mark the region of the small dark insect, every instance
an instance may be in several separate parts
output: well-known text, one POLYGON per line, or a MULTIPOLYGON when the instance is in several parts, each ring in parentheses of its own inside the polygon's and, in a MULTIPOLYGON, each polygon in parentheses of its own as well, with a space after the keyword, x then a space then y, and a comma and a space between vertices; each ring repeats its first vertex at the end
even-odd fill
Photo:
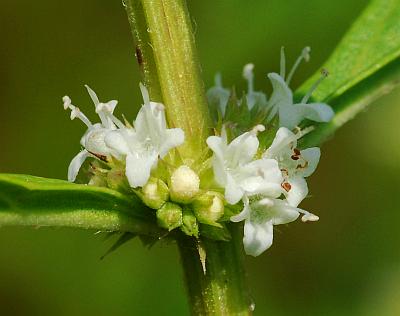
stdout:
POLYGON ((136 58, 139 65, 140 66, 144 65, 143 64, 143 55, 141 50, 138 45, 137 47, 136 45, 135 54, 136 58))

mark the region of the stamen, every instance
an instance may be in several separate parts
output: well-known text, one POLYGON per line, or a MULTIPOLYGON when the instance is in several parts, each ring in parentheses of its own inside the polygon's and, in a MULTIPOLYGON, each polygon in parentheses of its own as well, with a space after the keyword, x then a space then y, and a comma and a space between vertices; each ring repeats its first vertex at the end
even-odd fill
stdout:
POLYGON ((256 136, 259 132, 261 132, 265 131, 265 126, 260 124, 258 125, 257 125, 249 132, 256 136))
POLYGON ((305 212, 301 219, 303 222, 312 221, 312 222, 320 220, 319 219, 319 217, 317 215, 310 213, 306 211, 303 212, 305 212))
POLYGON ((217 73, 214 78, 215 86, 218 87, 222 87, 222 78, 221 73, 217 73))
POLYGON ((285 81, 286 69, 286 62, 284 48, 282 45, 280 55, 280 75, 285 81))
POLYGON ((310 51, 312 50, 308 46, 303 49, 301 54, 297 59, 294 64, 288 76, 286 82, 288 86, 295 72, 303 59, 307 62, 309 61, 310 57, 310 51))
POLYGON ((71 102, 72 102, 69 96, 65 96, 62 98, 64 110, 66 110, 71 106, 71 102))
POLYGON ((143 97, 144 103, 145 104, 149 104, 150 102, 149 94, 147 88, 141 83, 139 83, 139 86, 143 97))
POLYGON ((71 119, 72 120, 76 118, 80 119, 89 129, 92 125, 92 124, 88 118, 81 112, 79 108, 72 105, 70 105, 71 113, 70 117, 71 119))
POLYGON ((321 72, 321 76, 312 86, 307 93, 300 102, 304 104, 307 103, 312 94, 323 80, 329 75, 329 73, 326 69, 322 69, 321 72))
POLYGON ((89 129, 92 125, 92 124, 88 118, 82 113, 78 107, 74 106, 71 102, 72 102, 69 96, 65 96, 62 98, 63 102, 63 106, 65 110, 70 109, 71 111, 70 117, 71 119, 72 120, 76 118, 80 119, 89 129))
POLYGON ((105 112, 104 114, 109 118, 110 118, 113 123, 119 128, 121 129, 125 129, 126 127, 120 120, 111 113, 109 112, 105 112))
POLYGON ((248 94, 254 92, 254 73, 253 75, 254 64, 250 63, 248 64, 246 64, 243 69, 243 76, 248 82, 248 94))

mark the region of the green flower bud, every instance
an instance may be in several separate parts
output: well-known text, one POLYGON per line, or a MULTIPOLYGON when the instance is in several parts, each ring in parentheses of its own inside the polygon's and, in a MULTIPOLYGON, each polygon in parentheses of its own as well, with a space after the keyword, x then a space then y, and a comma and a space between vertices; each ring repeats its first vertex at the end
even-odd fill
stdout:
POLYGON ((183 212, 183 224, 181 227, 181 229, 186 235, 198 237, 199 233, 199 229, 196 217, 195 216, 190 210, 186 209, 183 212))
POLYGON ((153 209, 157 209, 161 208, 164 203, 168 200, 169 194, 169 190, 167 185, 161 180, 153 177, 152 176, 144 187, 142 188, 140 196, 143 202, 149 207, 153 209))
POLYGON ((182 225, 182 208, 178 205, 173 203, 167 202, 159 209, 158 209, 156 214, 157 216, 157 222, 160 227, 167 229, 170 231, 182 225))
POLYGON ((170 194, 172 200, 181 203, 188 203, 198 194, 200 185, 200 180, 198 176, 192 169, 185 165, 182 165, 172 173, 170 181, 170 194))
POLYGON ((224 212, 224 202, 223 195, 217 192, 212 191, 208 191, 195 199, 192 204, 194 213, 199 221, 200 222, 206 224, 215 224, 223 216, 224 212))

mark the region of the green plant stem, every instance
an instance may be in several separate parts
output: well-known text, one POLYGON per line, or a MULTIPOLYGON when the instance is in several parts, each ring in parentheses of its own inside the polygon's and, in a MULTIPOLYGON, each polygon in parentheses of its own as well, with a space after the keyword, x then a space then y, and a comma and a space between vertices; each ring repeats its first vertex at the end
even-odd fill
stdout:
POLYGON ((145 18, 141 1, 134 0, 125 2, 126 9, 131 30, 135 43, 135 54, 138 65, 142 75, 144 84, 148 89, 151 101, 162 102, 162 96, 161 87, 160 87, 152 48, 150 42, 149 34, 147 30, 148 28, 145 18))
POLYGON ((189 298, 191 311, 192 315, 250 315, 253 309, 250 297, 246 286, 245 277, 245 272, 243 266, 244 256, 242 244, 242 225, 231 225, 232 240, 228 242, 222 241, 204 240, 200 243, 205 253, 205 271, 201 262, 198 249, 199 245, 194 239, 183 238, 178 241, 182 264, 184 268, 185 279, 189 298))
MULTIPOLYGON (((205 153, 207 149, 205 141, 209 134, 210 118, 205 96, 204 85, 200 76, 200 67, 197 57, 191 23, 186 4, 184 0, 125 0, 129 20, 136 43, 136 53, 139 65, 144 76, 144 81, 148 87, 152 99, 157 98, 159 91, 165 104, 168 123, 172 127, 181 127, 185 133, 185 144, 178 149, 184 162, 189 165, 196 165, 196 161, 205 153)), ((233 239, 228 242, 204 240, 200 243, 206 257, 205 263, 206 271, 205 273, 199 255, 197 241, 186 236, 178 238, 178 242, 191 306, 192 315, 250 315, 251 305, 245 282, 242 242, 242 226, 233 224, 232 229, 233 239)))
MULTIPOLYGON (((183 129, 185 133, 185 143, 178 149, 184 162, 189 165, 194 165, 196 161, 207 149, 205 141, 209 133, 210 126, 210 117, 206 101, 204 86, 200 76, 200 66, 198 62, 191 23, 186 4, 183 0, 127 0, 126 4, 129 18, 137 44, 140 49, 144 71, 145 83, 157 86, 153 79, 155 71, 157 72, 158 82, 161 89, 162 99, 166 109, 167 119, 170 127, 178 127, 183 129)), ((152 92, 158 88, 149 87, 152 92)))

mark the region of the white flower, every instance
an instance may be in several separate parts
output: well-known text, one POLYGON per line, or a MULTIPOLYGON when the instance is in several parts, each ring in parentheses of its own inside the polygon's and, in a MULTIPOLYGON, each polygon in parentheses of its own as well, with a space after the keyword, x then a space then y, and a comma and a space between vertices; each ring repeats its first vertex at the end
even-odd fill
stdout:
POLYGON ((297 147, 297 141, 304 133, 300 132, 295 134, 285 127, 281 127, 277 132, 274 140, 269 148, 264 152, 263 157, 269 159, 274 159, 278 161, 279 167, 281 169, 284 179, 282 186, 285 190, 285 194, 288 201, 292 206, 296 206, 308 195, 308 189, 306 181, 304 178, 310 176, 315 170, 320 158, 320 149, 316 147, 300 150, 297 147))
POLYGON ((297 219, 300 213, 304 214, 301 221, 315 221, 319 219, 317 216, 301 209, 289 205, 286 201, 278 199, 264 198, 260 200, 249 203, 249 199, 245 196, 244 201, 244 209, 238 215, 231 217, 231 221, 236 222, 245 221, 244 230, 244 235, 243 240, 245 252, 250 255, 257 256, 266 250, 272 245, 273 239, 273 226, 291 222, 297 219))
POLYGON ((289 86, 289 84, 295 71, 303 59, 308 61, 309 57, 310 48, 306 47, 295 63, 285 81, 285 58, 283 48, 281 52, 281 70, 280 74, 274 73, 269 73, 268 76, 272 84, 273 90, 271 97, 268 103, 269 113, 266 121, 271 121, 278 113, 279 121, 279 126, 292 129, 305 119, 307 119, 318 122, 326 122, 330 121, 334 114, 334 113, 331 107, 324 103, 307 103, 312 93, 317 87, 322 80, 329 74, 325 71, 322 72, 322 77, 315 83, 307 94, 303 98, 300 103, 294 104, 293 101, 293 94, 289 86))
POLYGON ((259 145, 256 132, 264 130, 264 126, 258 125, 251 131, 243 134, 236 138, 229 144, 227 142, 227 136, 224 128, 221 137, 215 136, 211 136, 207 139, 207 143, 210 149, 214 151, 213 164, 214 178, 219 185, 225 188, 225 198, 228 203, 235 204, 240 201, 244 194, 250 195, 259 194, 263 194, 270 197, 278 197, 283 191, 280 185, 283 179, 277 161, 273 159, 264 159, 253 160, 259 145))
POLYGON ((223 87, 222 82, 221 74, 217 73, 215 76, 215 86, 211 87, 207 92, 207 97, 210 104, 217 104, 218 107, 221 112, 223 118, 225 116, 226 108, 230 95, 230 91, 227 89, 223 87))
POLYGON ((267 99, 266 95, 262 92, 256 91, 254 91, 254 73, 253 75, 254 64, 250 63, 244 66, 243 71, 243 77, 247 80, 248 84, 248 90, 246 95, 246 99, 249 110, 251 110, 256 104, 262 107, 267 105, 267 99))
POLYGON ((82 137, 80 142, 84 149, 73 158, 68 169, 68 180, 71 182, 75 181, 78 172, 86 158, 90 156, 95 157, 103 161, 107 162, 111 155, 116 155, 116 153, 106 145, 104 140, 108 131, 115 130, 119 126, 124 125, 112 114, 117 104, 117 100, 112 100, 106 103, 101 103, 95 93, 90 87, 86 85, 89 94, 94 103, 96 111, 100 118, 101 123, 92 124, 88 118, 81 112, 79 108, 73 105, 70 98, 67 96, 63 96, 64 109, 71 109, 71 120, 77 118, 81 120, 88 128, 86 132, 82 137))
POLYGON ((134 128, 128 128, 124 126, 117 130, 107 133, 105 140, 107 146, 126 159, 126 175, 130 185, 134 188, 145 185, 149 179, 151 170, 156 166, 159 157, 163 158, 167 154, 169 150, 180 145, 184 142, 184 133, 182 129, 178 128, 169 129, 167 128, 163 104, 150 101, 147 89, 140 83, 141 92, 142 92, 144 103, 138 114, 134 123, 134 128))

